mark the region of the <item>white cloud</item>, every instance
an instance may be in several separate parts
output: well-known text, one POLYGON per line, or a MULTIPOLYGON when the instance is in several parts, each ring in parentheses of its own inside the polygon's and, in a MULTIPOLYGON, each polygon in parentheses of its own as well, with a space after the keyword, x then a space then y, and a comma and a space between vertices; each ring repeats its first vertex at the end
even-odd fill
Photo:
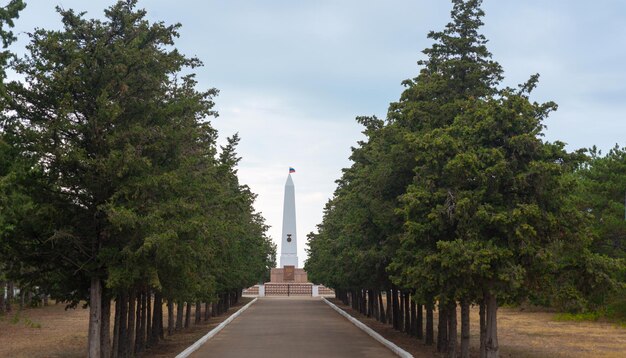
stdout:
POLYGON ((292 175, 296 189, 296 201, 298 236, 298 253, 301 266, 306 258, 305 249, 306 235, 316 229, 316 225, 321 221, 323 207, 334 191, 335 186, 334 181, 340 177, 342 167, 349 165, 348 158, 351 146, 361 137, 359 125, 355 121, 329 117, 321 119, 315 118, 305 109, 299 109, 293 102, 299 101, 297 96, 287 96, 283 94, 249 92, 244 89, 232 89, 222 92, 218 100, 218 109, 222 114, 213 123, 223 137, 239 131, 241 138, 239 152, 243 155, 239 172, 241 182, 249 185, 258 196, 255 206, 264 216, 271 227, 269 233, 278 246, 281 235, 282 218, 283 190, 289 167, 295 167, 296 173, 292 175))

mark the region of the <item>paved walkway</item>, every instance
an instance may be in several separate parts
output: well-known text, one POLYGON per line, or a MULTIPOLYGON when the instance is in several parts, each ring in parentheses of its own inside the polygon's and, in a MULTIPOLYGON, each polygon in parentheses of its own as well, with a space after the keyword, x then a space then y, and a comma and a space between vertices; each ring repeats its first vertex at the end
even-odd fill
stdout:
POLYGON ((194 358, 207 357, 363 357, 396 357, 391 351, 376 341, 333 310, 319 298, 292 298, 261 298, 221 331, 190 356, 194 358))

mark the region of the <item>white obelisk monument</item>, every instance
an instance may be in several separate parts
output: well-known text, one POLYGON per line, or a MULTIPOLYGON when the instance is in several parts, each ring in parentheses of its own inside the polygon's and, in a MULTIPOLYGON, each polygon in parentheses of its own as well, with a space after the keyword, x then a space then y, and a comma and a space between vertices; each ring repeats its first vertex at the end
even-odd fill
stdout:
POLYGON ((293 181, 290 174, 295 172, 294 168, 290 168, 288 177, 285 185, 284 196, 283 221, 281 245, 280 268, 284 268, 286 266, 291 266, 298 267, 297 246, 296 220, 295 199, 295 189, 293 181))

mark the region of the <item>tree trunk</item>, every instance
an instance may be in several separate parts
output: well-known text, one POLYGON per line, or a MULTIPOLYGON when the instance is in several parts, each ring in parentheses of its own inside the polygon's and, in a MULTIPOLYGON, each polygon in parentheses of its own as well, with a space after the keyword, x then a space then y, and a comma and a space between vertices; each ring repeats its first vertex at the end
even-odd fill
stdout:
POLYGON ((191 314, 191 303, 189 302, 186 303, 185 322, 184 327, 187 328, 189 328, 190 324, 191 314))
POLYGON ((152 322, 152 327, 150 341, 150 345, 156 345, 163 336, 163 330, 162 307, 162 299, 160 291, 156 291, 154 295, 154 300, 152 322))
POLYGON ((409 292, 405 292, 404 297, 404 332, 408 334, 411 334, 411 319, 410 314, 411 316, 410 303, 410 294, 409 292))
POLYGON ((111 347, 110 326, 111 304, 111 300, 108 294, 103 293, 102 296, 101 308, 102 316, 102 321, 100 334, 101 346, 101 354, 103 358, 111 358, 111 347))
POLYGON ((211 315, 212 317, 216 317, 218 314, 218 312, 217 303, 213 302, 211 304, 211 315))
POLYGON ((20 287, 19 304, 19 309, 20 311, 24 309, 25 305, 26 290, 22 287, 20 287))
POLYGON ((128 311, 128 299, 126 294, 122 294, 119 296, 120 306, 120 317, 118 335, 119 333, 118 344, 118 348, 117 357, 126 358, 126 354, 125 353, 127 345, 127 333, 128 311))
POLYGON ((401 332, 405 331, 404 330, 404 303, 405 295, 402 291, 398 290, 397 289, 398 297, 397 303, 398 307, 398 325, 397 330, 401 332))
POLYGON ((11 312, 12 310, 12 305, 14 297, 14 284, 12 281, 8 281, 7 283, 6 312, 11 312))
POLYGON ((393 325, 394 329, 399 330, 400 325, 399 318, 400 318, 399 313, 399 302, 398 292, 396 289, 392 289, 392 307, 393 325))
POLYGON ((378 296, 379 316, 379 321, 383 323, 386 323, 385 307, 383 303, 382 295, 382 291, 378 291, 378 296))
POLYGON ((113 342, 112 346, 111 355, 114 358, 118 358, 119 344, 119 333, 121 317, 121 302, 119 294, 116 298, 115 303, 114 329, 113 334, 113 342))
POLYGON ((174 314, 174 304, 172 299, 170 299, 169 298, 167 308, 168 306, 168 321, 167 326, 168 334, 169 336, 173 335, 175 329, 174 314))
POLYGON ((416 310, 417 308, 416 327, 416 338, 420 339, 424 339, 423 324, 423 306, 420 304, 418 304, 416 310))
POLYGON ((204 321, 208 321, 210 317, 211 314, 210 309, 211 306, 209 302, 205 302, 205 308, 204 317, 204 321))
POLYGON ((377 290, 371 290, 369 291, 370 295, 369 299, 370 301, 371 313, 374 318, 374 319, 379 320, 378 299, 378 294, 377 290))
POLYGON ((453 301, 449 306, 447 310, 448 312, 448 358, 457 358, 457 311, 456 302, 453 301))
POLYGON ((133 358, 138 351, 140 351, 141 332, 142 304, 142 298, 143 294, 142 290, 136 290, 136 312, 135 317, 134 338, 135 338, 133 347, 131 348, 133 353, 133 358))
POLYGON ((100 278, 95 277, 91 278, 90 291, 90 300, 89 304, 90 308, 89 319, 88 348, 88 356, 91 358, 101 358, 101 340, 102 310, 101 304, 102 302, 102 290, 100 278))
POLYGON ((127 357, 133 356, 133 352, 135 343, 135 329, 136 307, 136 289, 131 289, 129 296, 128 320, 127 331, 127 346, 125 350, 127 357))
POLYGON ((6 303, 5 298, 6 286, 6 282, 1 280, 0 281, 0 314, 2 314, 6 312, 6 303))
POLYGON ((177 305, 176 306, 177 311, 176 320, 176 330, 178 331, 182 330, 183 326, 183 316, 184 304, 182 301, 178 301, 177 305))
POLYGON ((497 334, 497 300, 495 294, 487 293, 485 298, 486 302, 486 327, 487 329, 486 334, 485 349, 487 358, 499 358, 499 348, 497 334))
POLYGON ((146 305, 146 345, 149 345, 152 334, 152 295, 150 287, 148 287, 146 291, 146 300, 147 298, 146 305))
POLYGON ((137 301, 136 326, 135 324, 135 343, 133 351, 136 354, 140 353, 143 349, 144 340, 143 331, 142 331, 145 324, 143 321, 145 313, 144 309, 145 301, 145 293, 143 289, 138 292, 137 301))
POLYGON ((352 290, 350 290, 350 305, 352 309, 357 310, 357 308, 355 302, 356 302, 355 297, 355 292, 352 290))
POLYGON ((440 301, 438 305, 438 324, 437 347, 437 351, 441 353, 446 352, 448 344, 447 319, 447 312, 444 304, 440 301))
POLYGON ((397 302, 398 308, 398 325, 397 330, 401 332, 405 331, 404 330, 404 294, 401 290, 397 290, 397 294, 398 298, 397 302))
POLYGON ((360 289, 356 291, 357 307, 357 311, 358 309, 359 313, 364 314, 363 305, 363 290, 360 289))
POLYGON ((165 338, 165 334, 163 320, 163 298, 161 293, 159 292, 156 297, 158 297, 159 306, 158 313, 159 314, 158 321, 158 333, 160 340, 164 340, 165 338))
POLYGON ((201 323, 202 319, 202 308, 201 310, 202 305, 200 301, 198 301, 196 302, 195 319, 195 323, 196 325, 200 323, 201 323))
POLYGON ((481 300, 480 305, 479 311, 480 327, 480 358, 486 358, 486 348, 485 348, 487 328, 486 327, 486 313, 485 304, 484 300, 481 300))
POLYGON ((461 358, 470 358, 469 352, 470 342, 470 308, 469 301, 463 299, 461 302, 461 358))
POLYGON ((425 344, 427 345, 432 345, 434 342, 434 309, 432 299, 427 301, 426 306, 426 321, 425 344))
POLYGON ((148 295, 147 291, 144 291, 141 296, 141 319, 138 333, 137 334, 137 340, 138 344, 136 346, 136 354, 144 351, 146 347, 147 337, 147 333, 146 328, 147 330, 148 301, 150 298, 148 295))
POLYGON ((393 306, 392 301, 392 292, 394 292, 390 289, 386 291, 386 311, 387 321, 388 325, 393 323, 392 306, 393 306))
POLYGON ((416 303, 413 296, 413 299, 410 299, 410 335, 415 337, 417 334, 417 324, 416 320, 417 316, 416 303))

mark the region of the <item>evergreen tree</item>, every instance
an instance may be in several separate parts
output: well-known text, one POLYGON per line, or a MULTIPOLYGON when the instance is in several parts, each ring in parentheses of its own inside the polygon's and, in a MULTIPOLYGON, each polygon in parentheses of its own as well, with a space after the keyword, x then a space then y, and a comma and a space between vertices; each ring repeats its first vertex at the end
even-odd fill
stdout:
MULTIPOLYGON (((13 172, 21 166, 15 164, 20 161, 20 153, 12 148, 12 139, 11 128, 7 127, 3 114, 0 120, 0 237, 14 234, 15 226, 20 223, 10 213, 15 210, 14 206, 24 209, 28 206, 23 200, 27 200, 12 188, 10 184, 16 176, 21 176, 13 172)), ((21 0, 11 0, 8 4, 0 8, 0 37, 3 49, 0 53, 0 110, 5 108, 5 83, 7 62, 14 55, 6 48, 17 39, 10 28, 14 27, 14 20, 19 18, 19 12, 25 8, 25 3, 21 0)), ((7 251, 4 243, 0 242, 0 314, 4 312, 7 303, 5 299, 5 287, 7 287, 7 261, 10 255, 2 255, 7 251)), ((9 291, 7 295, 9 300, 12 295, 9 291)))
MULTIPOLYGON (((351 168, 345 170, 334 197, 327 205, 319 233, 309 235, 310 255, 307 267, 315 279, 340 289, 351 289, 368 284, 367 278, 379 276, 379 265, 383 264, 395 286, 414 289, 413 299, 427 305, 426 343, 432 342, 432 307, 435 300, 439 305, 438 350, 456 357, 456 307, 460 302, 462 330, 461 356, 469 357, 469 305, 477 302, 481 308, 481 357, 498 357, 497 316, 498 302, 516 302, 526 297, 536 297, 560 277, 565 277, 574 294, 586 297, 600 286, 610 287, 616 284, 608 273, 617 263, 589 250, 590 236, 585 215, 575 204, 576 181, 573 175, 581 160, 580 153, 567 153, 562 142, 548 142, 542 139, 543 121, 557 107, 552 101, 541 105, 528 99, 538 80, 537 74, 517 89, 499 87, 504 72, 486 48, 487 40, 479 32, 484 14, 479 0, 453 0, 452 20, 443 31, 428 33, 435 43, 424 51, 428 59, 419 62, 422 68, 418 76, 403 83, 406 87, 398 102, 390 104, 387 121, 365 120, 367 141, 353 151, 351 168), (403 220, 398 224, 395 207, 403 220), (573 275, 584 278, 576 284, 573 275)), ((564 294, 555 289, 551 297, 564 294)))
POLYGON ((205 118, 217 115, 212 109, 216 89, 198 92, 194 76, 180 74, 201 65, 198 59, 185 57, 172 47, 180 26, 148 22, 145 10, 136 10, 136 0, 119 2, 105 11, 106 21, 90 20, 72 10, 59 10, 64 27, 58 31, 39 29, 32 33, 27 56, 15 62, 14 70, 25 79, 7 84, 7 128, 11 129, 11 142, 1 146, 2 154, 22 156, 20 176, 5 187, 20 195, 8 195, 1 201, 9 207, 2 221, 3 251, 12 253, 12 264, 32 270, 16 272, 27 282, 46 287, 60 299, 75 303, 87 299, 90 307, 89 356, 125 357, 159 341, 162 335, 162 300, 196 303, 214 301, 219 294, 226 306, 237 299, 242 288, 257 282, 274 264, 275 248, 265 233, 267 229, 261 216, 253 211, 254 196, 246 186, 239 185, 236 175, 235 136, 219 155, 215 142, 218 135, 205 118), (109 316, 111 297, 116 301, 116 318, 112 348, 109 335, 109 316))

